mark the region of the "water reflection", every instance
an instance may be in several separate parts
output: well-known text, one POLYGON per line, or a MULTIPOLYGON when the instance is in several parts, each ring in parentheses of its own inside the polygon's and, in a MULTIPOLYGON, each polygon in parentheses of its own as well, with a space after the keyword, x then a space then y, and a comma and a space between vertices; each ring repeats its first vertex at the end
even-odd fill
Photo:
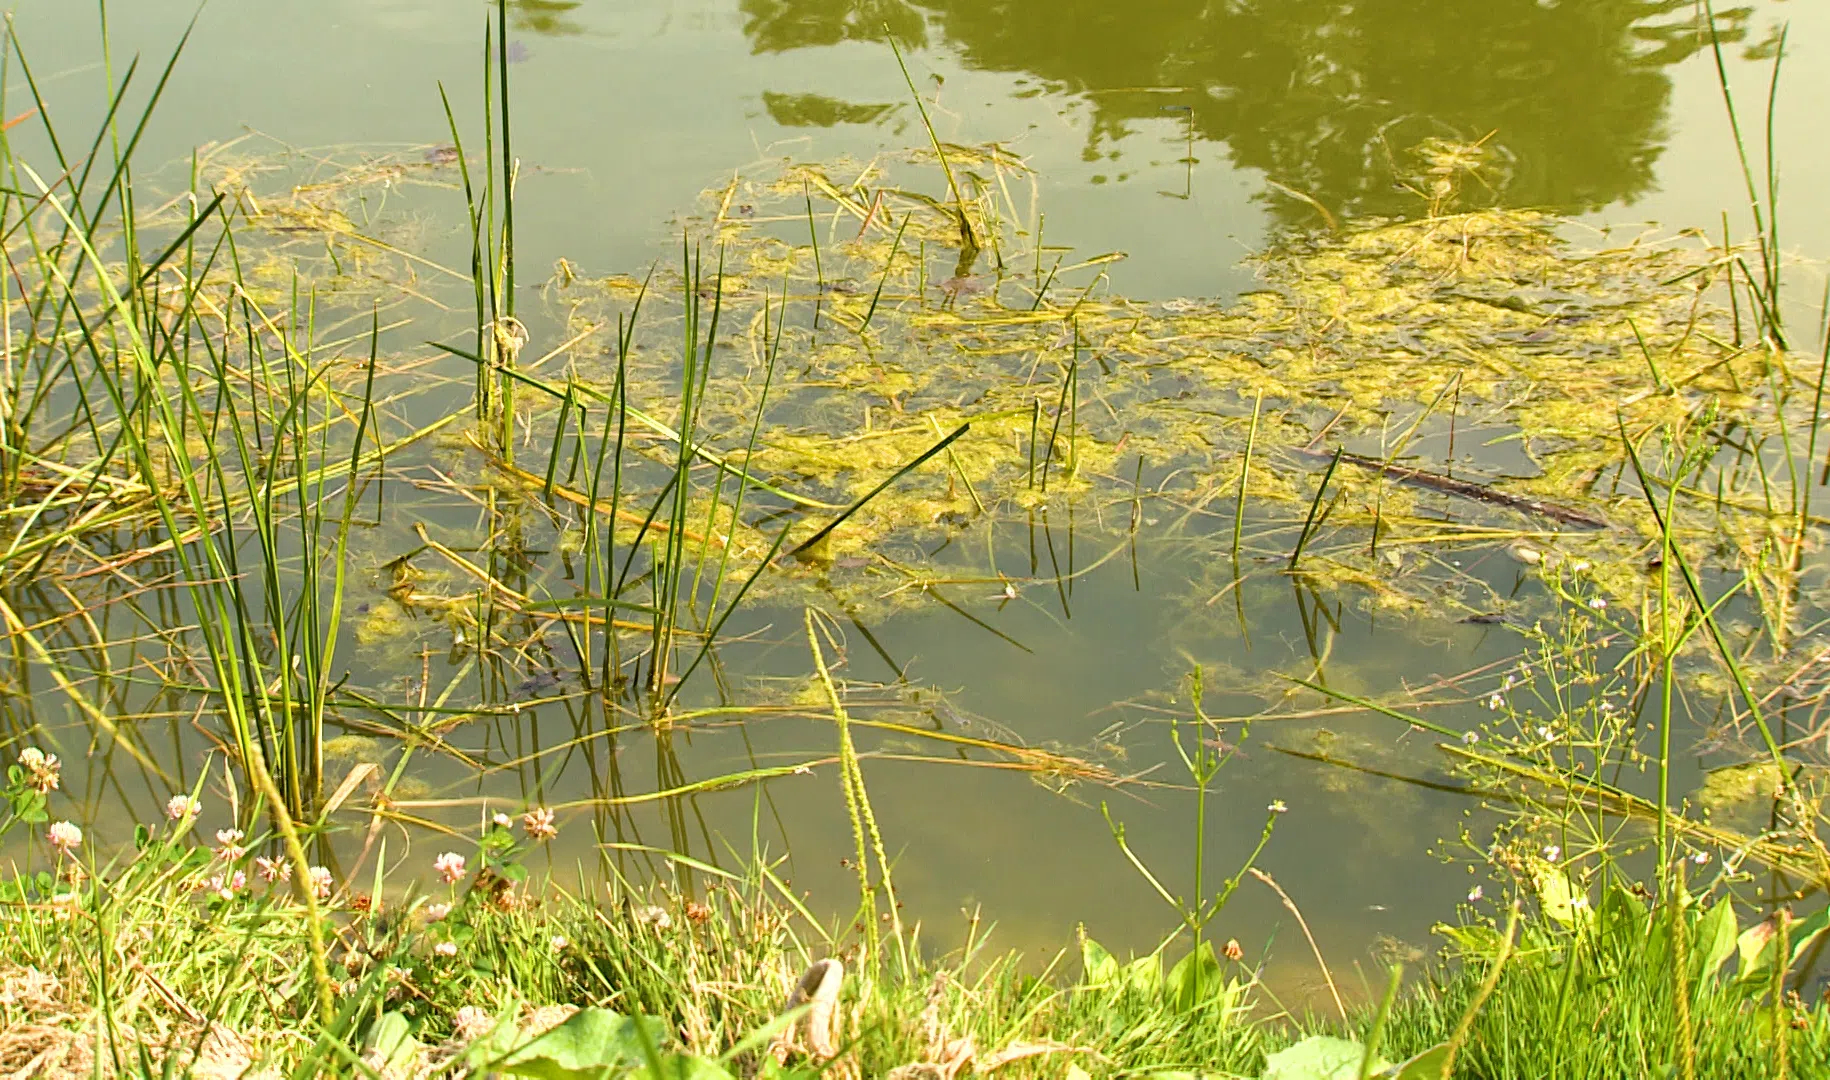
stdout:
MULTIPOLYGON (((1586 212, 1648 193, 1664 142, 1672 82, 1665 69, 1706 46, 1691 0, 1495 0, 1417 4, 1411 0, 1136 0, 1120 5, 1101 0, 740 0, 745 33, 759 53, 882 38, 885 22, 901 40, 919 42, 930 27, 972 68, 1030 74, 1060 93, 1086 96, 1093 114, 1084 153, 1088 160, 1121 156, 1120 141, 1146 121, 1186 120, 1198 138, 1227 145, 1234 166, 1254 168, 1341 216, 1413 212, 1419 202, 1394 180, 1420 171, 1406 151, 1429 136, 1471 142, 1492 133, 1486 166, 1462 194, 1468 199, 1586 212)), ((1287 221, 1311 220, 1317 211, 1299 197, 1273 196, 1287 221)), ((1744 37, 1747 9, 1719 16, 1725 39, 1744 37)))
POLYGON ((883 41, 885 26, 903 45, 928 45, 926 15, 905 0, 739 0, 738 7, 743 17, 743 32, 757 52, 778 52, 813 46, 828 46, 853 41, 883 41))
POLYGON ((582 0, 509 0, 508 7, 511 29, 538 34, 558 36, 575 35, 583 32, 584 26, 570 16, 582 5, 582 0))

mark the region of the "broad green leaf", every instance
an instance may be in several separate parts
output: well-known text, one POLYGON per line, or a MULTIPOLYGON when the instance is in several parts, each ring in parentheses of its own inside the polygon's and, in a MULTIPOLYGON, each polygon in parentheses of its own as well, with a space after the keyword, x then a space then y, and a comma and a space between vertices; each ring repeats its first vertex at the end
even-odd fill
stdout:
POLYGON ((1790 951, 1788 971, 1830 926, 1830 909, 1820 908, 1812 914, 1792 925, 1789 932, 1790 951))
POLYGON ((1380 1075, 1388 1080, 1440 1080, 1443 1066, 1449 1055, 1449 1043, 1439 1043, 1395 1066, 1380 1075))
MULTIPOLYGON (((593 1080, 612 1068, 636 1066, 645 1062, 644 1037, 648 1046, 658 1048, 665 1036, 665 1025, 652 1018, 633 1018, 600 1008, 587 1008, 511 1053, 495 1066, 499 1071, 536 1080, 593 1080)), ((687 1074, 702 1077, 705 1073, 687 1074)))
MULTIPOLYGON (((1329 1036, 1310 1036, 1294 1045, 1268 1057, 1262 1080, 1356 1080, 1365 1051, 1360 1042, 1329 1036)), ((1375 1060, 1374 1069, 1384 1068, 1383 1063, 1375 1060)))
POLYGON ((1159 955, 1151 954, 1132 961, 1123 968, 1123 978, 1128 987, 1138 992, 1147 993, 1159 991, 1163 984, 1163 974, 1159 955))
POLYGON ((1176 1011, 1183 1014, 1191 1013, 1210 999, 1217 996, 1224 986, 1224 976, 1211 943, 1203 941, 1200 948, 1190 952, 1171 969, 1165 989, 1168 997, 1176 1011))
POLYGON ((1617 882, 1608 886, 1604 891, 1600 906, 1600 912, 1605 932, 1619 934, 1626 938, 1636 938, 1643 935, 1647 920, 1647 910, 1643 901, 1624 886, 1617 882))
POLYGON ((1700 966, 1696 973, 1698 979, 1708 979, 1714 976, 1736 951, 1738 926, 1731 901, 1722 900, 1705 912, 1698 921, 1696 929, 1696 950, 1700 966))
POLYGON ((1114 957, 1093 939, 1087 937, 1082 940, 1083 963, 1086 983, 1090 985, 1104 985, 1114 980, 1118 973, 1118 964, 1114 957))
POLYGON ((1587 907, 1588 899, 1585 891, 1579 891, 1564 870, 1548 862, 1533 861, 1532 872, 1535 888, 1543 913, 1549 918, 1566 927, 1573 927, 1580 922, 1587 922, 1592 916, 1587 907))
POLYGON ((1776 930, 1771 920, 1763 920, 1740 933, 1736 941, 1738 978, 1747 979, 1758 975, 1772 962, 1773 944, 1776 930))
POLYGON ((380 1062, 379 1071, 385 1074, 410 1073, 422 1049, 420 1042, 414 1037, 410 1020, 399 1012, 389 1011, 383 1013, 371 1026, 365 1040, 365 1046, 380 1062))

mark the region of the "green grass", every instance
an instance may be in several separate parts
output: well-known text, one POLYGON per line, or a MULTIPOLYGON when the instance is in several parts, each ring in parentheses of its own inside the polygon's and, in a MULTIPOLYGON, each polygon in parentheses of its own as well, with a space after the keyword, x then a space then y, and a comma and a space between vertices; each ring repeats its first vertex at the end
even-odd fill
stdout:
MULTIPOLYGON (((1658 905, 1615 883, 1584 903, 1543 872, 1518 895, 1529 912, 1515 930, 1475 917, 1439 930, 1447 950, 1388 1003, 1354 1005, 1346 1021, 1284 1010, 1233 945, 1120 960, 1086 939, 1051 957, 999 953, 993 934, 975 925, 965 941, 937 942, 891 923, 873 963, 856 929, 813 920, 761 857, 741 873, 719 872, 687 888, 598 881, 587 897, 527 879, 523 865, 539 838, 525 823, 486 826, 449 884, 418 891, 404 881, 431 876, 423 852, 405 862, 382 849, 372 878, 328 885, 321 902, 335 997, 329 1017, 317 1014, 305 969, 313 917, 284 884, 263 881, 260 838, 204 840, 183 817, 143 829, 135 851, 98 865, 85 845, 66 852, 38 845, 44 861, 0 884, 12 902, 0 907, 0 1067, 41 1059, 51 1075, 86 1074, 88 1061, 109 1075, 206 1075, 207 1055, 229 1053, 284 1075, 374 1076, 376 1042, 398 1039, 415 1064, 449 1076, 517 1054, 535 1027, 583 1007, 583 1025, 611 1014, 654 1018, 655 1053, 698 1058, 702 1075, 745 1074, 780 1029, 780 1010, 797 976, 815 960, 838 956, 846 965, 836 1019, 836 1063, 787 1054, 789 1068, 882 1077, 898 1066, 972 1053, 982 1069, 1000 1054, 1034 1054, 1000 1067, 1005 1076, 1334 1076, 1326 1072, 1267 1073, 1267 1060, 1293 1061, 1338 1037, 1379 1046, 1380 1065, 1455 1045, 1454 1077, 1813 1076, 1830 1067, 1830 1010, 1773 992, 1814 953, 1826 916, 1786 925, 1742 923, 1732 902, 1689 898, 1658 905)), ((44 824, 43 771, 12 766, 3 830, 44 824)), ((627 1059, 611 1075, 640 1074, 645 1063, 627 1059)))

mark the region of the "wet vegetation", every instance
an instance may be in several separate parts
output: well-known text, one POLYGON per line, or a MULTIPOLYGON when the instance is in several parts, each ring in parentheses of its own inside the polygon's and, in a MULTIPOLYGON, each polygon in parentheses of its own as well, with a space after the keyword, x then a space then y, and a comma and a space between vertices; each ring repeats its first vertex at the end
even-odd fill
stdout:
MULTIPOLYGON (((1826 691, 1822 396, 1829 358, 1786 306, 1773 146, 1743 141, 1752 235, 1594 233, 1557 214, 1619 198, 1543 161, 1561 187, 1523 186, 1532 148, 1428 132, 1369 162, 1364 131, 1288 197, 1302 222, 1252 259, 1264 287, 1232 301, 1122 297, 1109 276, 1123 253, 1076 253, 1047 237, 1037 178, 1008 146, 945 142, 905 65, 920 145, 865 161, 776 161, 736 171, 680 218, 678 254, 631 272, 518 262, 510 20, 564 22, 572 3, 498 7, 474 98, 445 91, 446 137, 406 151, 299 155, 250 136, 198 152, 180 192, 137 179, 133 155, 171 68, 124 67, 99 131, 61 131, 21 42, 8 40, 30 97, 0 136, 6 351, 0 545, 7 876, 0 884, 0 1070, 10 1075, 729 1075, 1808 1076, 1830 1066, 1830 1019, 1815 981, 1826 927, 1826 691), (1163 905, 1157 947, 1120 960, 1087 935, 1062 954, 1004 954, 975 914, 962 938, 939 940, 898 899, 905 854, 866 782, 890 761, 942 775, 1013 772, 1104 815, 1115 855, 1163 905), (1296 897, 1259 865, 1289 807, 1220 801, 1247 752, 1312 761, 1318 798, 1393 799, 1392 789, 1453 794, 1467 810, 1430 853, 1469 871, 1428 956, 1392 954, 1388 973, 1339 982, 1296 897), (897 617, 938 616, 998 652, 1047 650, 998 622, 1007 605, 1066 620, 1093 574, 1159 574, 1180 575, 1151 598, 1191 631, 1181 675, 1094 737, 1041 742, 964 713, 872 632, 897 617), (779 792, 805 775, 840 781, 826 802, 856 888, 829 905, 793 883, 767 828, 779 792), (1492 635, 1497 659, 1409 684, 1334 646, 1349 613, 1413 636, 1492 635), (1295 994, 1236 940, 1224 913, 1242 888, 1277 897, 1319 984, 1295 994), (1261 596, 1294 596, 1302 655, 1273 669, 1240 663, 1261 596), (1189 811, 1194 846, 1171 867, 1126 824, 1152 798, 1189 811), (1237 865, 1209 865, 1221 819, 1247 843, 1237 865), (592 837, 588 867, 552 859, 560 832, 592 837), (747 812, 747 832, 707 823, 713 795, 747 812), (744 741, 735 758, 694 753, 719 734, 744 741)), ((956 25, 949 17, 745 4, 760 48, 956 25)), ((1725 49, 1732 34, 1661 31, 1690 5, 1609 4, 1579 14, 1681 48, 1725 49)), ((1615 71, 1656 99, 1662 53, 1595 57, 1561 56, 1615 71)), ((872 120, 841 101, 783 97, 779 107, 811 125, 872 120)), ((1500 8, 1493 18, 1576 19, 1575 7, 1500 8)), ((1202 133, 1250 100, 1212 94, 1202 133)))

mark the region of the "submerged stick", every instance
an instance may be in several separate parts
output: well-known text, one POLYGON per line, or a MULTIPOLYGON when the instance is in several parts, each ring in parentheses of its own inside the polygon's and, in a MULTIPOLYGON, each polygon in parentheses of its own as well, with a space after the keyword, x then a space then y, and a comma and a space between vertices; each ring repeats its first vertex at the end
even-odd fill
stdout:
MULTIPOLYGON (((1439 474, 1392 464, 1360 455, 1338 451, 1331 458, 1330 472, 1334 462, 1342 462, 1379 473, 1401 482, 1473 500, 1546 517, 1563 523, 1598 529, 1610 528, 1610 521, 1586 511, 1533 498, 1506 493, 1488 486, 1439 474)), ((1301 450, 1297 452, 1320 457, 1315 451, 1301 450)))

